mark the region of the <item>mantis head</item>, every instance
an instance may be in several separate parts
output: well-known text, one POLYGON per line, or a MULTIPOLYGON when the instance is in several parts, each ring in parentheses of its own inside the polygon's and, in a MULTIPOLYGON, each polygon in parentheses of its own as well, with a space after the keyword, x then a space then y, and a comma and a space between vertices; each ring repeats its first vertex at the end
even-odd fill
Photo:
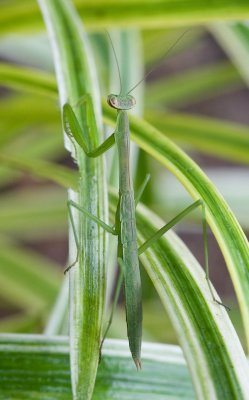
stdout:
POLYGON ((131 95, 127 94, 128 95, 121 95, 110 94, 107 98, 107 102, 111 107, 116 109, 119 110, 128 110, 134 107, 136 103, 136 102, 135 98, 131 95))

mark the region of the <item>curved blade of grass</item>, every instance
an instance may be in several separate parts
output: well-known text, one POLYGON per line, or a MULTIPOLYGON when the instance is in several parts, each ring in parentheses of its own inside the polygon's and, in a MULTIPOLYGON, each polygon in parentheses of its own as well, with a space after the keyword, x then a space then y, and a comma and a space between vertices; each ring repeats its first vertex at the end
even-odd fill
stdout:
MULTIPOLYGON (((180 239, 173 232, 169 232, 140 256, 142 262, 158 293, 165 308, 166 308, 177 333, 190 369, 196 393, 198 399, 244 399, 248 393, 249 387, 248 379, 249 373, 249 367, 243 350, 225 309, 213 301, 207 283, 204 272, 198 263, 180 239)), ((146 208, 139 205, 136 214, 139 244, 143 243, 164 225, 164 222, 146 208)), ((115 211, 116 197, 111 190, 112 217, 115 211)))
MULTIPOLYGON (((248 249, 246 240, 241 230, 224 201, 217 192, 217 191, 210 187, 210 183, 190 159, 186 156, 161 134, 157 130, 153 130, 148 124, 144 123, 136 130, 134 138, 136 139, 137 143, 160 161, 179 177, 189 191, 196 198, 202 197, 211 211, 208 216, 211 225, 221 246, 230 269, 231 276, 233 280, 240 303, 243 315, 244 324, 248 333, 248 306, 247 302, 248 282, 248 249), (214 223, 214 214, 219 218, 214 223), (181 159, 182 165, 178 164, 181 159), (190 176, 191 171, 195 174, 190 176), (169 161, 166 157, 170 157, 169 161)), ((105 114, 105 118, 114 124, 115 116, 103 102, 105 114)), ((241 132, 244 139, 245 135, 241 132)))
MULTIPOLYGON (((249 187, 247 186, 248 174, 248 168, 235 167, 215 168, 205 168, 205 171, 211 180, 219 189, 233 211, 241 226, 245 231, 249 230, 249 216, 248 212, 249 196, 249 187)), ((163 177, 162 173, 158 178, 157 187, 160 188, 164 186, 170 187, 170 191, 166 191, 162 192, 155 187, 154 195, 155 203, 159 205, 161 211, 157 213, 163 216, 162 212, 166 209, 163 205, 167 204, 167 214, 168 218, 172 218, 180 212, 178 211, 185 208, 189 201, 189 195, 185 190, 173 176, 167 173, 163 177)), ((189 216, 188 221, 195 225, 195 233, 200 232, 201 230, 201 213, 197 212, 189 216), (200 227, 198 228, 196 224, 200 227)), ((179 224, 178 233, 181 229, 179 224)), ((184 232, 184 223, 182 228, 184 232)))
MULTIPOLYGON (((237 378, 233 376, 231 376, 230 378, 229 373, 227 378, 230 382, 231 381, 230 385, 231 391, 229 392, 234 394, 234 388, 236 385, 237 378)), ((173 150, 178 154, 176 151, 176 149, 173 145, 173 147, 168 145, 169 148, 170 146, 171 153, 169 150, 169 153, 172 157, 172 150, 173 150)), ((156 132, 154 129, 151 135, 151 137, 155 139, 156 138, 155 134, 156 132)), ((195 167, 194 169, 192 164, 188 165, 188 167, 192 167, 193 171, 194 170, 193 172, 195 172, 195 167)), ((186 161, 185 157, 182 157, 182 153, 180 153, 181 159, 183 158, 185 162, 187 162, 186 161)), ((214 376, 214 371, 216 367, 214 367, 212 372, 212 376, 214 376)), ((160 147, 160 149, 162 152, 163 154, 163 148, 160 147)), ((178 164, 177 163, 178 170, 179 168, 181 172, 181 170, 178 164)), ((189 168, 185 168, 188 173, 189 168)), ((218 391, 220 389, 218 388, 214 389, 218 391)), ((225 378, 223 378, 222 381, 223 383, 225 378)), ((215 347, 219 347, 218 345, 215 347)), ((164 146, 165 148, 165 143, 164 146)), ((225 370, 226 372, 226 367, 225 370)), ((158 147, 159 148, 159 144, 158 147)), ((147 140, 148 142, 148 139, 147 140)), ((202 175, 201 176, 202 178, 202 175)), ((203 179, 202 180, 203 182, 203 179)), ((221 347, 222 349, 222 346, 221 347)))
POLYGON ((249 73, 248 69, 249 57, 249 28, 247 23, 239 22, 234 22, 230 24, 222 23, 210 25, 209 29, 226 52, 231 60, 237 67, 247 86, 249 85, 249 73))
MULTIPOLYGON (((194 162, 190 158, 159 131, 146 122, 131 115, 131 134, 134 141, 144 150, 170 170, 185 187, 194 199, 202 198, 205 202, 208 222, 218 242, 227 264, 240 305, 245 331, 247 335, 248 346, 249 344, 249 282, 249 250, 247 240, 240 226, 225 201, 211 182, 194 162)), ((104 114, 104 118, 108 121, 114 124, 114 113, 103 103, 104 114)))
MULTIPOLYGON (((181 27, 177 29, 174 27, 169 28, 165 27, 164 28, 152 30, 146 30, 142 32, 143 37, 144 47, 144 56, 146 65, 153 65, 156 63, 163 61, 166 49, 182 34, 182 29, 181 27)), ((184 40, 180 40, 176 46, 172 50, 168 55, 167 59, 176 54, 183 52, 188 51, 188 49, 197 44, 205 33, 205 27, 200 26, 193 29, 189 30, 187 35, 184 36, 184 40)))
POLYGON ((1 318, 0 323, 0 330, 1 334, 6 332, 7 333, 11 332, 14 333, 23 333, 27 334, 28 333, 39 332, 41 325, 42 321, 41 320, 41 316, 40 312, 37 312, 31 313, 27 311, 26 313, 20 313, 16 315, 10 316, 3 318, 1 318))
MULTIPOLYGON (((26 134, 36 136, 36 141, 29 138, 32 142, 31 146, 27 146, 26 150, 23 145, 21 152, 25 151, 25 154, 37 152, 37 141, 43 143, 43 149, 46 145, 47 155, 52 142, 56 142, 58 149, 55 156, 62 156, 58 154, 59 146, 62 142, 61 136, 57 135, 59 128, 59 113, 55 106, 55 102, 50 100, 48 97, 48 93, 51 97, 51 90, 50 92, 46 92, 47 97, 38 96, 24 95, 10 96, 1 100, 1 117, 2 125, 0 141, 0 146, 2 147, 13 141, 16 137, 25 135, 26 134), (33 127, 35 127, 37 132, 30 132, 33 127), (50 135, 46 132, 49 130, 50 135), (43 140, 43 136, 45 136, 45 140, 43 140), (42 129, 42 135, 40 132, 42 129)), ((31 85, 34 91, 37 81, 35 78, 30 86, 23 81, 25 90, 31 91, 29 90, 31 85)), ((1 84, 9 88, 12 84, 5 81, 2 81, 3 77, 0 75, 1 84)), ((16 77, 23 77, 23 71, 19 70, 16 77)), ((27 69, 27 73, 36 71, 27 69)), ((37 77, 39 80, 39 72, 37 77)))
POLYGON ((216 155, 221 158, 239 162, 249 163, 249 129, 245 126, 233 123, 222 121, 217 119, 201 117, 184 113, 164 113, 155 111, 148 113, 148 121, 150 122, 166 135, 176 141, 193 148, 205 154, 216 155))
POLYGON ((59 168, 53 163, 41 160, 33 159, 29 159, 21 157, 15 156, 17 155, 12 156, 2 153, 0 156, 0 160, 4 165, 31 173, 38 177, 44 178, 48 177, 52 180, 57 182, 60 185, 67 188, 72 187, 73 189, 77 189, 78 173, 75 172, 66 167, 60 166, 59 168))
POLYGON ((57 265, 31 251, 21 249, 5 241, 1 240, 0 255, 0 269, 1 291, 1 297, 13 305, 40 314, 41 319, 54 302, 60 286, 61 275, 57 265))
POLYGON ((239 73, 236 68, 227 62, 221 62, 218 64, 211 64, 198 69, 179 73, 171 78, 165 79, 160 79, 147 85, 146 90, 147 106, 154 106, 154 103, 163 103, 169 106, 181 106, 215 96, 225 92, 227 92, 234 88, 243 87, 243 82, 239 73))
POLYGON ((39 71, 38 69, 28 67, 20 66, 15 66, 11 64, 3 61, 0 65, 0 75, 1 85, 13 88, 13 89, 25 91, 33 93, 45 94, 50 97, 57 99, 58 95, 58 90, 56 84, 55 78, 51 73, 39 71))
MULTIPOLYGON (((223 121, 210 118, 200 117, 179 113, 171 113, 163 114, 155 111, 148 114, 148 119, 157 127, 169 136, 178 141, 185 144, 189 144, 194 148, 207 154, 215 154, 220 157, 236 161, 248 163, 248 130, 245 126, 237 124, 227 123, 223 121)), ((16 68, 15 71, 16 76, 9 74, 13 82, 7 81, 6 83, 14 87, 14 82, 21 82, 21 86, 24 90, 29 91, 31 86, 33 91, 37 84, 39 93, 39 88, 45 78, 45 74, 40 75, 39 71, 34 71, 34 69, 16 68), (30 76, 30 80, 26 79, 30 76)), ((51 75, 47 73, 47 78, 45 86, 46 90, 46 94, 50 97, 54 97, 56 89, 53 85, 48 85, 51 80, 51 75)), ((105 111, 107 108, 104 99, 103 105, 105 111)), ((1 83, 3 78, 0 72, 0 77, 1 83)), ((5 69, 8 70, 8 65, 5 65, 5 69)))
POLYGON ((46 192, 42 187, 35 190, 14 190, 1 196, 0 201, 0 206, 1 234, 8 236, 13 236, 16 238, 24 240, 33 241, 46 238, 48 240, 55 237, 61 237, 61 235, 65 235, 67 225, 66 210, 66 193, 57 187, 58 188, 46 188, 46 192))
POLYGON ((7 85, 15 89, 22 90, 27 89, 31 92, 42 94, 46 94, 49 92, 50 94, 54 93, 55 98, 57 98, 57 90, 55 82, 54 77, 50 74, 40 71, 39 72, 32 68, 23 67, 5 63, 0 63, 0 76, 2 81, 4 85, 7 85), (36 83, 35 88, 33 84, 34 79, 36 83))
POLYGON ((20 171, 32 173, 33 169, 33 175, 44 179, 48 173, 57 177, 57 181, 60 185, 65 186, 67 182, 71 182, 70 176, 74 175, 75 177, 73 187, 76 187, 77 179, 77 175, 75 172, 71 173, 68 169, 62 169, 59 173, 54 165, 51 165, 49 161, 44 161, 39 158, 44 157, 55 160, 59 159, 65 155, 65 150, 62 146, 62 141, 59 135, 54 135, 51 131, 41 130, 38 128, 24 133, 19 131, 15 133, 16 138, 11 139, 1 152, 2 156, 0 164, 0 186, 3 187, 20 178, 20 171), (35 144, 34 142, 37 135, 38 137, 35 144), (42 136, 38 134, 42 131, 42 136))
MULTIPOLYGON (((54 106, 54 101, 50 101, 47 97, 37 96, 12 96, 4 99, 1 103, 1 130, 0 141, 1 153, 4 152, 12 157, 18 157, 33 159, 38 159, 45 156, 48 159, 60 159, 67 154, 62 144, 63 142, 62 136, 58 134, 59 130, 59 113, 54 106)), ((16 179, 19 175, 16 171, 4 167, 1 162, 0 173, 0 186, 4 186, 12 180, 16 179)))
MULTIPOLYGON (((74 399, 91 399, 99 360, 99 352, 104 304, 105 286, 105 271, 104 267, 106 242, 103 230, 80 213, 74 213, 77 228, 79 247, 79 262, 70 271, 70 350, 72 390, 74 399)), ((101 118, 99 93, 96 74, 89 44, 82 26, 71 4, 67 0, 59 1, 39 0, 39 2, 48 31, 52 47, 59 89, 61 107, 68 101, 73 107, 83 95, 87 94, 91 96, 97 125, 91 127, 88 142, 91 149, 97 146, 99 138, 96 128, 100 131, 101 125, 101 118)), ((78 202, 79 206, 83 206, 99 218, 105 221, 105 185, 103 159, 88 159, 77 145, 77 161, 80 173, 78 202)), ((87 116, 85 107, 76 107, 75 112, 83 130, 86 125, 85 121, 87 116)), ((71 231, 70 250, 70 263, 74 262, 76 258, 75 242, 71 231)), ((89 125, 93 122, 86 121, 89 125)))
POLYGON ((2 59, 18 65, 27 65, 32 66, 41 70, 42 71, 54 71, 53 65, 52 54, 50 48, 49 43, 44 33, 34 34, 27 33, 11 34, 7 36, 1 38, 0 43, 0 54, 2 59))
MULTIPOLYGON (((246 332, 248 332, 247 328, 249 319, 248 312, 248 301, 246 300, 248 291, 248 247, 244 236, 241 230, 224 201, 213 187, 208 191, 210 183, 190 159, 186 156, 161 134, 157 130, 153 130, 148 124, 144 123, 136 130, 134 138, 139 145, 160 161, 172 171, 183 183, 188 190, 196 198, 202 197, 205 201, 211 212, 208 213, 209 222, 214 230, 218 241, 222 247, 224 255, 228 263, 242 310, 246 332), (213 214, 219 218, 214 222, 213 214), (191 178, 190 174, 191 171, 195 173, 191 178), (181 166, 178 160, 182 160, 181 166)), ((242 155, 242 147, 239 142, 247 141, 244 133, 239 128, 238 154, 246 160, 247 154, 242 155)), ((114 125, 115 119, 115 114, 103 103, 106 120, 110 122, 114 125)), ((234 157, 236 146, 232 140, 230 150, 234 157)), ((197 128, 196 133, 199 129, 203 130, 206 124, 203 124, 202 129, 197 127, 199 121, 195 120, 193 125, 197 128)), ((209 126, 213 132, 217 129, 211 122, 209 126)), ((219 129, 219 133, 226 131, 226 124, 224 128, 219 129)), ((178 122, 177 132, 179 128, 183 131, 184 127, 180 127, 178 122)), ((224 135, 220 134, 220 138, 224 135)))
MULTIPOLYGON (((199 397, 209 399, 210 393, 216 398, 243 398, 242 392, 248 390, 247 383, 247 363, 231 325, 223 308, 213 303, 208 290, 203 271, 200 272, 200 268, 181 243, 174 236, 168 234, 166 239, 162 239, 159 244, 155 246, 142 257, 143 262, 159 293, 164 304, 167 308, 177 331, 192 371, 193 376, 199 397), (241 374, 241 364, 244 374, 241 374), (165 264, 169 266, 166 270, 165 264), (219 316, 216 322, 216 315, 219 316)), ((145 239, 158 229, 159 225, 152 225, 148 221, 156 221, 156 216, 147 212, 138 214, 137 222, 140 234, 140 241, 145 239), (143 231, 143 239, 141 236, 143 231)), ((115 212, 116 198, 111 194, 113 217, 115 212)))
MULTIPOLYGON (((131 360, 127 342, 119 340, 105 340, 103 352, 103 360, 98 371, 93 400, 152 400, 163 400, 175 398, 193 399, 194 395, 189 375, 181 350, 176 346, 171 346, 148 343, 143 344, 144 359, 143 370, 134 376, 134 367, 131 360)), ((0 335, 0 376, 1 388, 0 399, 10 398, 14 400, 40 399, 67 400, 71 399, 68 338, 55 336, 49 337, 38 335, 0 335)))
MULTIPOLYGON (((209 22, 224 20, 244 20, 249 18, 249 6, 247 2, 243 0, 238 0, 236 3, 232 0, 226 0, 226 2, 218 0, 213 0, 211 3, 202 1, 198 2, 194 0, 186 0, 182 3, 162 0, 155 0, 153 3, 148 1, 140 0, 133 1, 129 0, 124 0, 121 2, 113 2, 113 0, 91 0, 91 3, 85 3, 79 0, 75 0, 79 13, 83 16, 86 23, 90 28, 98 30, 108 27, 139 27, 152 28, 193 25, 200 25, 209 22)), ((30 0, 23 0, 21 4, 18 0, 13 0, 10 4, 7 1, 2 7, 0 18, 1 33, 4 34, 11 32, 37 30, 41 28, 41 20, 35 3, 30 0)))
MULTIPOLYGON (((1 122, 2 126, 0 140, 1 151, 9 154, 13 159, 14 155, 24 158, 31 158, 35 159, 44 156, 48 159, 51 158, 55 160, 63 157, 66 153, 62 145, 62 137, 57 133, 59 130, 59 114, 54 106, 54 102, 39 96, 19 96, 15 97, 11 96, 1 101, 1 122)), ((1 163, 0 172, 0 185, 4 186, 12 180, 18 178, 18 173, 8 168, 3 167, 3 163, 1 163)), ((32 71, 27 70, 27 73, 32 71)))
POLYGON ((44 334, 49 336, 56 335, 68 335, 69 327, 69 310, 68 301, 69 299, 68 280, 67 276, 62 283, 61 288, 49 317, 49 318, 44 331, 44 334))
MULTIPOLYGON (((204 272, 188 250, 179 239, 170 231, 140 258, 158 292, 163 304, 167 310, 178 336, 188 363, 198 399, 219 399, 223 398, 230 399, 244 399, 247 395, 249 388, 248 380, 249 372, 248 364, 240 343, 225 309, 213 302, 205 277, 204 272)), ((160 228, 164 223, 146 209, 140 206, 138 210, 138 227, 140 243, 144 241, 160 228)))
MULTIPOLYGON (((163 303, 167 308, 177 331, 190 367, 198 398, 207 399, 211 398, 244 399, 248 390, 248 366, 245 356, 227 315, 224 309, 212 301, 205 278, 204 272, 180 240, 171 233, 169 233, 157 243, 141 257, 146 269, 159 293, 163 303)), ((138 225, 140 242, 149 236, 163 224, 156 216, 140 206, 138 212, 138 225)), ((141 374, 146 373, 146 387, 148 398, 156 398, 157 393, 162 394, 163 387, 158 382, 161 375, 159 369, 154 367, 153 373, 147 370, 147 354, 143 349, 143 369, 141 374), (149 388, 150 382, 150 374, 155 377, 158 385, 157 390, 149 388)), ((126 382, 127 386, 123 384, 123 391, 118 391, 118 398, 122 400, 122 392, 127 399, 132 394, 132 399, 136 399, 136 394, 131 391, 129 384, 129 378, 126 373, 126 382)), ((112 399, 106 379, 102 377, 105 383, 103 394, 100 387, 99 397, 103 399, 106 393, 108 399, 112 399)), ((125 372, 131 362, 126 359, 124 363, 118 367, 119 374, 125 372)), ((112 209, 112 219, 115 213, 116 196, 111 191, 112 209)), ((102 366, 108 366, 108 354, 104 352, 103 359, 99 372, 101 374, 102 366)), ((172 390, 168 375, 164 375, 163 380, 168 390, 172 390)), ((113 392, 112 379, 116 379, 109 367, 108 374, 110 385, 113 392)), ((117 355, 119 349, 114 346, 112 341, 112 352, 117 355)), ((178 377, 178 384, 181 388, 182 378, 178 377)), ((176 388, 173 392, 178 399, 176 388)), ((136 381, 141 377, 140 372, 137 376, 136 381)), ((132 381, 134 386, 134 371, 132 381)), ((137 386, 132 387, 137 391, 137 386)), ((98 379, 96 389, 98 391, 98 379)), ((43 347, 45 342, 43 338, 43 347)))

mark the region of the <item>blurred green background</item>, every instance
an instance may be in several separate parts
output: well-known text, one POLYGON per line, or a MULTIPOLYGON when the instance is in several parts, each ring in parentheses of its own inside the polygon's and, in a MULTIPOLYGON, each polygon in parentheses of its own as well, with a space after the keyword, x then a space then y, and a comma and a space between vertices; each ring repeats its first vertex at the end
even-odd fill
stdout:
MULTIPOLYGON (((248 65, 249 29, 240 23, 230 25, 222 23, 206 27, 192 27, 166 57, 167 51, 182 33, 186 27, 175 29, 154 29, 138 31, 129 30, 130 40, 134 41, 139 50, 125 60, 119 60, 124 70, 122 74, 124 80, 128 68, 135 68, 134 85, 145 74, 151 71, 138 91, 144 91, 144 97, 137 93, 138 105, 136 111, 160 128, 173 140, 180 144, 203 169, 224 196, 246 232, 249 226, 248 210, 249 200, 248 170, 249 154, 249 115, 248 111, 249 93, 247 87, 249 76, 246 69, 248 65), (236 136, 238 142, 234 147, 230 144, 236 136), (237 53, 233 51, 235 43, 239 43, 237 53)), ((66 206, 67 194, 66 189, 43 178, 34 163, 32 169, 12 163, 11 168, 2 157, 0 172, 0 332, 44 332, 64 278, 63 271, 67 264, 68 243, 68 226, 66 206)), ((64 147, 59 108, 56 96, 52 98, 34 88, 25 90, 17 83, 4 82, 4 67, 6 63, 30 67, 53 74, 52 58, 46 34, 31 29, 30 33, 3 35, 0 41, 0 75, 2 79, 0 118, 0 154, 23 160, 51 161, 62 167, 76 169, 64 147)), ((144 153, 134 149, 134 154, 137 164, 134 179, 136 189, 147 171, 152 175, 142 201, 155 211, 166 221, 173 217, 191 201, 190 197, 175 179, 144 153)), ((177 343, 174 331, 147 276, 143 272, 144 324, 144 340, 177 343)), ((231 307, 230 316, 241 336, 241 320, 231 283, 221 254, 213 236, 209 233, 210 275, 213 283, 224 303, 231 307)), ((89 34, 99 70, 99 77, 103 98, 108 95, 111 87, 118 92, 119 86, 116 67, 108 50, 109 45, 105 32, 89 34)), ((201 213, 197 212, 179 225, 176 230, 203 265, 201 213)), ((121 295, 119 308, 110 331, 110 337, 127 337, 123 303, 121 295)), ((120 36, 120 31, 111 31, 115 47, 115 39, 120 36)))

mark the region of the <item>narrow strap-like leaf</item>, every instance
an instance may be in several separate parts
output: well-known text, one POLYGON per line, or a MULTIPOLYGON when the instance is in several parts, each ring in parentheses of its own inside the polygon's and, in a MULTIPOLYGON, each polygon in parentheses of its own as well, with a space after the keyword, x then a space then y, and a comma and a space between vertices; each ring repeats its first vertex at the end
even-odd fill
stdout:
MULTIPOLYGON (((98 372, 93 400, 171 400, 173 393, 174 399, 194 399, 194 393, 186 364, 181 351, 179 347, 149 343, 143 343, 143 352, 144 356, 143 369, 139 372, 134 371, 134 365, 131 359, 127 342, 120 340, 106 340, 104 345, 102 361, 98 372)), ((23 400, 31 399, 36 400, 71 400, 71 394, 68 337, 56 336, 46 337, 39 335, 0 335, 0 399, 23 400)))
MULTIPOLYGON (((198 25, 221 20, 245 20, 249 18, 249 5, 247 1, 243 0, 234 1, 230 0, 223 1, 217 0, 210 2, 204 1, 186 0, 181 3, 168 0, 161 0, 149 1, 139 0, 133 1, 127 0, 123 0, 119 2, 111 0, 91 0, 91 2, 83 2, 80 0, 75 0, 79 13, 84 19, 87 25, 93 29, 99 30, 108 27, 127 26, 141 28, 154 28, 193 25, 198 25)), ((0 16, 0 33, 17 32, 30 29, 37 30, 41 28, 41 20, 35 3, 30 0, 23 0, 21 4, 18 0, 14 0, 10 2, 6 2, 2 8, 0 16)))
MULTIPOLYGON (((178 147, 163 134, 145 121, 131 116, 131 131, 132 137, 138 145, 170 170, 185 187, 194 199, 203 199, 205 203, 207 212, 207 220, 218 242, 227 264, 235 289, 241 309, 247 341, 249 347, 249 295, 249 251, 248 242, 239 224, 221 195, 209 179, 193 161, 178 147)), ((103 104, 105 119, 114 124, 114 116, 111 110, 103 104)))
MULTIPOLYGON (((91 399, 99 361, 99 349, 101 337, 102 320, 104 308, 105 282, 105 270, 104 266, 106 241, 102 229, 79 212, 74 212, 74 222, 76 226, 78 249, 76 249, 74 236, 71 229, 70 248, 70 264, 74 263, 78 253, 77 262, 69 271, 70 279, 70 347, 71 375, 73 398, 80 400, 91 399)), ((90 148, 97 146, 101 129, 101 114, 99 93, 95 68, 87 36, 79 19, 69 0, 38 0, 40 5, 47 28, 53 53, 58 85, 61 109, 65 103, 71 104, 90 148), (91 99, 95 119, 88 120, 89 114, 85 107, 75 107, 81 97, 86 95, 91 99)), ((87 158, 75 141, 74 147, 66 137, 66 147, 72 151, 76 150, 74 154, 80 172, 78 195, 70 193, 70 198, 77 201, 79 205, 86 208, 93 214, 104 220, 106 219, 105 210, 105 184, 103 162, 101 158, 95 160, 87 158)))

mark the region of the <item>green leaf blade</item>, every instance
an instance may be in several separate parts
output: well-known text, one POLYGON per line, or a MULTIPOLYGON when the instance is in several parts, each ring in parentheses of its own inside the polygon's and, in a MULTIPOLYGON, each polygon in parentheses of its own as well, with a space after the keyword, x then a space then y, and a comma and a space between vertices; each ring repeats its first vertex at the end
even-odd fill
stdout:
MULTIPOLYGON (((243 0, 238 0, 236 3, 232 0, 223 1, 215 0, 210 3, 203 0, 198 2, 194 0, 186 0, 182 3, 162 0, 157 0, 152 3, 150 1, 138 0, 134 1, 128 0, 123 0, 119 3, 112 0, 92 0, 90 4, 83 3, 79 0, 74 1, 79 13, 84 19, 86 24, 89 28, 97 30, 109 27, 137 27, 153 28, 178 26, 199 25, 222 20, 245 20, 249 18, 249 6, 247 2, 243 0)), ((13 0, 10 6, 7 1, 2 8, 0 19, 0 33, 5 34, 11 31, 17 32, 31 30, 29 29, 38 30, 42 28, 41 19, 35 3, 30 0, 24 0, 21 5, 17 0, 13 0)))
POLYGON ((21 66, 15 66, 11 64, 5 63, 0 63, 0 78, 3 85, 12 87, 12 88, 20 90, 28 90, 37 94, 48 95, 52 96, 57 97, 57 90, 54 78, 51 74, 45 73, 34 69, 21 66))
MULTIPOLYGON (((144 343, 143 349, 144 357, 143 371, 137 372, 131 359, 127 342, 119 340, 106 340, 103 351, 103 359, 99 369, 94 393, 93 400, 136 400, 147 399, 160 400, 171 399, 173 393, 175 398, 192 399, 194 395, 189 375, 181 350, 176 346, 169 346, 150 343, 144 343), (180 378, 182 385, 178 384, 180 378)), ((0 335, 0 353, 1 357, 0 368, 0 376, 1 388, 0 399, 5 399, 9 396, 13 400, 39 399, 48 400, 52 398, 56 400, 71 400, 71 393, 68 337, 56 336, 46 337, 39 335, 0 335), (23 365, 22 369, 16 366, 23 365), (12 380, 15 373, 15 381, 12 380)))
POLYGON ((146 90, 146 99, 148 107, 155 103, 159 106, 160 105, 164 104, 170 107, 178 106, 183 106, 200 101, 200 100, 209 98, 213 96, 217 96, 221 93, 226 92, 231 88, 243 87, 243 83, 239 73, 232 65, 227 62, 222 62, 208 65, 204 67, 178 74, 177 75, 167 79, 160 79, 149 84, 146 90))
POLYGON ((154 128, 145 122, 140 122, 131 116, 132 120, 131 126, 133 137, 140 147, 149 153, 171 171, 182 183, 194 199, 202 198, 205 203, 207 211, 207 218, 210 226, 214 233, 222 251, 237 293, 243 315, 245 331, 248 332, 249 320, 249 300, 247 294, 249 290, 249 252, 248 243, 244 234, 240 226, 225 201, 206 176, 192 160, 167 138, 154 128))
MULTIPOLYGON (((218 242, 227 264, 235 289, 241 309, 243 321, 248 343, 249 344, 248 328, 249 324, 249 300, 248 296, 249 288, 249 249, 247 240, 243 231, 223 198, 211 182, 194 162, 181 150, 162 133, 143 120, 130 116, 131 122, 131 133, 132 137, 139 146, 163 165, 176 176, 176 177, 185 187, 192 197, 196 200, 203 199, 206 205, 207 217, 208 222, 218 242)), ((104 114, 105 120, 113 124, 114 114, 103 103, 104 114)))
POLYGON ((165 136, 170 138, 175 141, 197 150, 205 154, 215 155, 221 158, 247 164, 249 163, 249 131, 247 126, 227 122, 216 119, 181 113, 171 112, 165 114, 158 112, 153 112, 148 114, 148 121, 158 128, 161 132, 165 132, 165 136))
MULTIPOLYGON (((71 230, 69 264, 75 263, 77 252, 79 256, 77 264, 69 270, 70 280, 70 353, 72 390, 74 399, 88 399, 92 397, 99 360, 99 349, 100 345, 105 292, 105 255, 106 241, 102 229, 87 218, 83 214, 74 212, 73 217, 76 222, 79 248, 75 249, 75 240, 71 230)), ((69 103, 74 109, 76 116, 87 139, 90 149, 98 144, 101 127, 101 113, 99 92, 95 68, 86 34, 74 9, 67 1, 56 1, 40 0, 39 4, 42 10, 51 41, 58 83, 61 109, 65 103, 69 103), (88 119, 89 115, 86 107, 76 107, 78 101, 85 95, 91 97, 95 118, 95 124, 88 119)), ((102 220, 106 220, 105 193, 105 185, 103 163, 101 159, 92 160, 86 157, 80 147, 75 142, 73 148, 70 141, 66 137, 66 147, 73 152, 79 167, 79 194, 69 193, 70 198, 74 200, 102 220)))
MULTIPOLYGON (((243 399, 249 390, 248 381, 249 367, 243 350, 225 309, 213 301, 204 273, 199 264, 180 239, 172 232, 167 232, 160 240, 156 242, 140 256, 141 261, 153 283, 174 326, 191 372, 197 397, 203 399, 218 399, 222 398, 233 399, 243 399)), ((139 244, 143 243, 164 225, 163 221, 145 207, 139 204, 136 214, 139 244)), ((116 197, 111 189, 110 195, 111 199, 111 211, 113 216, 115 212, 116 197)), ((215 297, 219 300, 218 296, 215 292, 215 297)))

